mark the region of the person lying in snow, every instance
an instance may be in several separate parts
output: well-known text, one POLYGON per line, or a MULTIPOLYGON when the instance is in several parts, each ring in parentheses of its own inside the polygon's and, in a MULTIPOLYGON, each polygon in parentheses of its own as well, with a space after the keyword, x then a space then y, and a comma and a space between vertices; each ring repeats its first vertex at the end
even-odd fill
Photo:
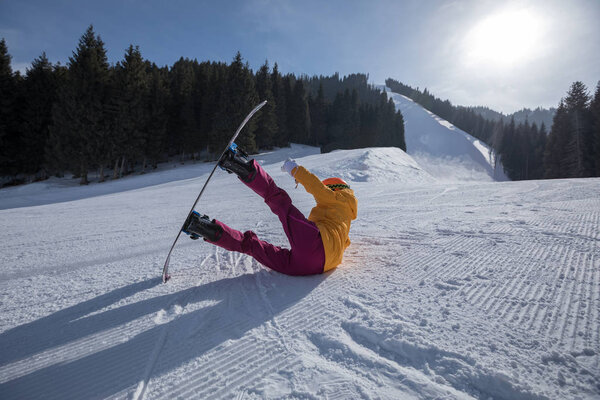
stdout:
POLYGON ((287 172, 315 198, 317 205, 312 210, 308 219, 293 205, 289 195, 275 184, 273 180, 255 160, 248 160, 247 155, 235 148, 230 148, 218 162, 219 166, 231 173, 235 173, 243 183, 263 198, 273 213, 279 217, 292 249, 285 249, 260 240, 253 231, 242 233, 229 227, 223 223, 194 211, 185 222, 183 232, 195 239, 202 237, 207 241, 228 250, 248 254, 267 267, 279 272, 290 275, 302 275, 319 274, 334 268, 341 263, 344 251, 350 245, 349 234, 351 223, 357 216, 357 201, 348 184, 340 178, 328 178, 321 182, 319 178, 291 159, 284 162, 281 170, 287 172))

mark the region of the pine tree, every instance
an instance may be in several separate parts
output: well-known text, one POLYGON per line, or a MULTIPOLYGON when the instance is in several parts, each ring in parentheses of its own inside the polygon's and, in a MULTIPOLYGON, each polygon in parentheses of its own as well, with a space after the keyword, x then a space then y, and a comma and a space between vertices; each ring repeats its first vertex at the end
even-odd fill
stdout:
POLYGON ((347 101, 347 92, 345 97, 343 92, 338 92, 331 105, 328 117, 328 124, 327 122, 328 129, 324 139, 326 144, 323 148, 323 152, 329 152, 338 148, 343 148, 344 132, 344 118, 347 112, 348 108, 346 105, 347 101))
POLYGON ((592 176, 593 172, 594 164, 593 156, 591 152, 593 149, 591 124, 588 107, 589 101, 589 97, 587 89, 583 83, 578 81, 573 83, 565 99, 565 104, 568 111, 570 127, 570 140, 567 145, 566 149, 565 160, 567 169, 566 174, 570 177, 583 177, 592 176))
POLYGON ((368 146, 379 146, 384 144, 385 138, 390 133, 392 129, 390 126, 389 115, 391 111, 388 104, 388 99, 386 94, 382 93, 380 97, 379 101, 375 109, 375 127, 374 136, 368 140, 368 146))
POLYGON ((166 133, 168 116, 167 113, 169 101, 168 74, 168 69, 160 69, 153 63, 148 72, 149 76, 149 87, 147 107, 146 111, 148 116, 145 129, 147 134, 145 143, 144 152, 145 161, 143 164, 143 171, 149 162, 155 169, 164 148, 164 142, 166 133))
POLYGON ((316 98, 312 99, 309 103, 311 124, 311 128, 312 144, 320 147, 324 143, 327 126, 327 104, 324 95, 323 84, 320 82, 316 98))
POLYGON ((376 108, 370 104, 362 104, 359 110, 360 118, 359 137, 355 145, 362 148, 367 147, 372 147, 376 145, 375 143, 378 137, 377 126, 377 115, 376 108))
POLYGON ((269 70, 268 61, 265 62, 256 75, 256 88, 260 101, 267 100, 267 104, 261 109, 260 113, 257 117, 257 130, 258 134, 256 141, 258 148, 267 149, 271 149, 275 141, 275 136, 278 130, 276 111, 276 106, 272 91, 272 86, 271 77, 269 70))
POLYGON ((503 141, 504 129, 504 124, 502 120, 500 120, 493 125, 492 132, 490 138, 490 156, 495 150, 496 154, 494 158, 494 171, 498 166, 498 164, 501 160, 501 155, 499 150, 503 141))
POLYGON ((395 127, 392 145, 398 147, 406 152, 407 148, 406 147, 405 136, 404 123, 403 114, 398 110, 395 114, 394 123, 395 127))
POLYGON ((11 67, 11 59, 4 37, 0 42, 0 174, 6 175, 11 174, 17 174, 16 156, 19 148, 14 115, 14 108, 16 97, 16 89, 17 83, 11 67))
POLYGON ((517 129, 513 118, 510 123, 504 126, 504 130, 502 136, 502 140, 497 154, 500 156, 502 164, 506 173, 511 179, 515 179, 517 174, 515 164, 516 153, 515 149, 517 145, 517 129))
POLYGON ((310 117, 304 84, 302 80, 296 80, 291 91, 289 93, 288 102, 288 126, 290 130, 292 140, 298 143, 307 144, 311 143, 310 132, 310 117))
POLYGON ((565 171, 566 166, 564 162, 564 150, 570 141, 570 125, 568 111, 564 101, 562 99, 553 118, 553 123, 546 144, 546 148, 544 154, 544 162, 545 178, 558 178, 566 176, 565 171))
POLYGON ((528 179, 532 161, 530 137, 531 126, 529 124, 528 119, 523 123, 518 125, 516 132, 515 161, 516 178, 513 180, 524 180, 528 179))
POLYGON ((188 59, 180 58, 173 66, 170 72, 171 84, 171 92, 172 98, 168 130, 171 152, 180 154, 181 163, 185 160, 186 154, 192 153, 199 148, 200 144, 196 141, 198 137, 198 131, 193 94, 195 84, 194 63, 188 59))
POLYGON ((386 124, 387 128, 385 132, 385 135, 378 140, 380 146, 395 146, 404 149, 406 146, 404 140, 404 122, 401 113, 396 111, 394 103, 392 99, 388 99, 386 106, 386 124))
MULTIPOLYGON (((337 103, 334 107, 336 124, 334 134, 337 137, 338 145, 344 148, 355 148, 360 140, 360 108, 358 97, 358 93, 356 89, 345 89, 343 93, 337 98, 337 103)), ((390 125, 386 124, 381 126, 383 130, 380 133, 384 136, 391 133, 391 129, 388 129, 390 125)))
MULTIPOLYGON (((220 100, 217 116, 215 120, 215 130, 219 150, 226 145, 229 139, 250 110, 258 104, 258 96, 255 89, 254 78, 248 66, 244 64, 240 53, 238 52, 233 61, 228 68, 226 84, 223 95, 220 100)), ((250 153, 255 153, 257 150, 255 138, 256 121, 252 118, 246 125, 243 132, 235 142, 250 153)))
POLYGON ((204 62, 199 64, 195 62, 194 67, 195 83, 193 91, 194 108, 194 112, 196 120, 197 130, 197 139, 196 137, 197 148, 200 152, 202 146, 207 147, 209 135, 210 134, 214 110, 213 98, 211 85, 212 81, 212 68, 209 62, 204 62))
POLYGON ((220 63, 213 66, 209 85, 210 89, 208 95, 210 99, 207 104, 209 108, 208 113, 210 117, 210 127, 207 144, 209 155, 218 156, 222 150, 223 144, 222 134, 218 128, 221 124, 220 120, 227 117, 223 113, 219 112, 219 108, 222 103, 227 101, 225 97, 229 95, 226 90, 227 86, 228 66, 225 64, 220 63))
POLYGON ((101 145, 96 148, 96 156, 99 160, 99 182, 105 182, 104 167, 110 167, 110 162, 114 161, 113 175, 113 179, 119 178, 125 165, 125 160, 123 148, 125 140, 125 129, 127 116, 122 109, 124 93, 122 89, 122 78, 118 66, 110 66, 108 72, 108 77, 106 81, 103 100, 102 140, 101 145))
POLYGON ((55 126, 58 122, 56 117, 61 113, 57 111, 61 107, 60 103, 61 95, 65 90, 68 85, 68 67, 58 64, 53 67, 53 73, 56 87, 55 94, 55 98, 51 110, 50 121, 50 125, 48 129, 48 137, 44 151, 44 167, 47 171, 48 175, 54 175, 58 177, 64 176, 64 172, 71 164, 67 155, 67 149, 62 144, 65 138, 56 133, 58 132, 55 126))
POLYGON ((286 86, 281 75, 278 70, 278 66, 275 62, 271 75, 273 97, 276 106, 275 111, 278 130, 274 141, 275 145, 282 147, 287 146, 289 142, 289 131, 287 117, 286 86))
MULTIPOLYGON (((130 45, 125 54, 122 62, 118 63, 115 69, 115 82, 120 90, 118 97, 111 100, 116 100, 119 114, 118 119, 120 124, 119 135, 115 142, 117 146, 115 155, 122 158, 122 165, 126 165, 125 160, 131 162, 142 159, 147 138, 148 115, 148 107, 149 83, 145 64, 138 46, 130 45)), ((123 173, 123 167, 119 173, 123 173)))
POLYGON ((52 120, 52 108, 56 100, 58 82, 54 68, 47 58, 45 52, 33 61, 31 68, 27 70, 26 77, 24 81, 23 138, 23 151, 26 157, 26 162, 23 166, 22 172, 33 174, 41 172, 40 179, 47 176, 45 156, 45 151, 49 136, 49 130, 52 120))
POLYGON ((545 123, 542 122, 538 133, 538 137, 536 143, 536 163, 537 167, 534 179, 544 179, 544 153, 546 146, 548 135, 545 123))
POLYGON ((593 98, 590 104, 590 112, 592 123, 592 128, 594 144, 593 149, 593 158, 595 161, 595 176, 600 176, 600 80, 597 85, 595 93, 593 98))
POLYGON ((105 111, 105 93, 109 76, 107 56, 102 40, 95 33, 91 25, 80 39, 77 49, 69 59, 69 65, 68 82, 59 92, 57 104, 53 113, 53 126, 50 134, 55 136, 53 142, 60 147, 59 152, 64 155, 63 163, 69 166, 81 180, 81 184, 88 184, 87 176, 89 168, 98 165, 101 161, 100 148, 103 148, 106 140, 105 111))

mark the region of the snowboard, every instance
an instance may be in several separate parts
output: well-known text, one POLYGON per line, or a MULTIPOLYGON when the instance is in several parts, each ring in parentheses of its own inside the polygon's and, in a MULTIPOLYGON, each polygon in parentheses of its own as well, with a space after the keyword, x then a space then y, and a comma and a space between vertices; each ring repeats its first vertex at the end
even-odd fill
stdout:
POLYGON ((250 112, 241 123, 223 151, 217 160, 214 167, 208 177, 200 191, 200 192, 192 206, 179 230, 175 239, 170 249, 163 267, 162 276, 163 283, 166 283, 170 279, 169 270, 170 257, 183 230, 185 222, 194 210, 206 187, 216 170, 218 166, 219 161, 233 144, 243 128, 256 112, 257 112, 268 102, 265 100, 259 104, 253 109, 250 112))

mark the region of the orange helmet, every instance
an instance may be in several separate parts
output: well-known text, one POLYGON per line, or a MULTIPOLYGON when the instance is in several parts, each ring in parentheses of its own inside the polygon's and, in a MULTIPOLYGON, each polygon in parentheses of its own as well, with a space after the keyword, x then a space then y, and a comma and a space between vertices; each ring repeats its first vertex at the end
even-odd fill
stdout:
POLYGON ((334 191, 345 189, 349 189, 350 187, 343 179, 336 177, 331 177, 333 178, 328 178, 322 181, 322 183, 334 191))

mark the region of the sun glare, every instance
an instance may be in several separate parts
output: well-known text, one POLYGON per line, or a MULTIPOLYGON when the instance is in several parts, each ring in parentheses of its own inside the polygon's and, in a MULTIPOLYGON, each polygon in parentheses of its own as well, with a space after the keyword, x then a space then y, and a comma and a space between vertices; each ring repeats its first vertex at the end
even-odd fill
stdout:
POLYGON ((504 69, 524 63, 534 56, 537 47, 540 43, 542 25, 540 19, 527 10, 507 10, 488 16, 475 25, 466 35, 464 45, 466 54, 465 61, 468 66, 504 69))

